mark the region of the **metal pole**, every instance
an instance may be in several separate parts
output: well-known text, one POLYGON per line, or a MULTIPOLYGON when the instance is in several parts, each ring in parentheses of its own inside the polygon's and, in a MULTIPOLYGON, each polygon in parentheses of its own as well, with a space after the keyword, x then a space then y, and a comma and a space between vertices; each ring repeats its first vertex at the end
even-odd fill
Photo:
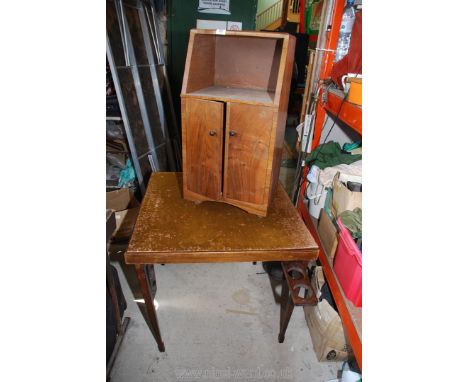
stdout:
POLYGON ((164 84, 166 88, 167 92, 167 97, 172 121, 173 129, 175 135, 174 140, 176 152, 176 157, 177 165, 178 169, 181 169, 182 163, 180 156, 179 133, 174 105, 172 97, 172 93, 171 86, 169 80, 167 69, 165 62, 164 50, 165 49, 161 48, 162 44, 161 41, 162 41, 158 26, 156 21, 156 17, 154 7, 151 7, 153 18, 153 23, 160 54, 159 57, 159 63, 162 67, 164 80, 164 84))
POLYGON ((124 126, 126 133, 130 151, 137 178, 141 193, 145 194, 146 189, 143 178, 135 144, 134 142, 126 109, 118 75, 110 44, 109 38, 106 32, 106 52, 109 64, 115 87, 124 126))
POLYGON ((154 164, 155 168, 153 168, 153 164, 150 161, 150 165, 154 171, 161 171, 158 160, 153 135, 151 131, 151 128, 148 115, 144 95, 142 89, 140 78, 138 70, 137 65, 135 54, 133 47, 133 43, 130 35, 129 30, 128 24, 125 12, 122 15, 122 17, 127 35, 127 40, 130 59, 130 65, 139 106, 146 137, 150 151, 154 153, 154 164))
POLYGON ((123 8, 123 1, 121 0, 114 0, 115 7, 120 29, 120 31, 124 53, 125 63, 126 66, 130 66, 130 63, 128 53, 128 49, 126 32, 126 28, 123 22, 122 15, 124 11, 123 8))
POLYGON ((156 37, 156 42, 158 47, 157 52, 158 50, 158 64, 161 65, 165 65, 164 50, 161 46, 161 39, 158 26, 157 23, 156 13, 154 9, 154 6, 151 6, 152 17, 153 19, 153 24, 156 37))
MULTIPOLYGON (((160 51, 159 42, 156 37, 155 27, 156 23, 150 21, 152 20, 149 15, 148 10, 145 4, 143 3, 142 3, 148 23, 148 27, 151 33, 152 40, 154 47, 157 59, 157 65, 160 65, 165 63, 163 62, 161 63, 160 51)), ((153 10, 153 7, 151 5, 152 17, 155 17, 155 14, 153 10)))
MULTIPOLYGON (((322 62, 326 45, 328 31, 328 27, 330 24, 332 11, 334 6, 334 0, 325 0, 322 10, 321 18, 321 22, 318 39, 313 62, 313 71, 311 76, 308 94, 303 95, 309 99, 305 113, 306 114, 311 114, 315 107, 316 103, 315 95, 318 93, 320 79, 320 75, 322 67, 322 62)), ((293 194, 293 202, 297 207, 298 198, 300 191, 300 185, 302 184, 302 180, 304 164, 303 162, 308 153, 300 151, 295 174, 295 181, 293 185, 292 196, 293 194)), ((313 132, 313 131, 309 131, 309 140, 313 132)))
POLYGON ((169 162, 170 171, 175 171, 174 155, 168 133, 163 101, 161 96, 161 92, 158 75, 157 76, 150 38, 148 31, 148 24, 146 19, 146 15, 143 9, 144 5, 142 3, 139 9, 139 14, 142 33, 149 64, 156 104, 157 105, 161 129, 166 145, 169 162))

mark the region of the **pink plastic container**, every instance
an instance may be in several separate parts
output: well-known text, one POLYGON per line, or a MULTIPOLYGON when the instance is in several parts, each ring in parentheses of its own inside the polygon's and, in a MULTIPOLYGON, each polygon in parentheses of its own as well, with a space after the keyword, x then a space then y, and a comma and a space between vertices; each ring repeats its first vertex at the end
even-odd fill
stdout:
POLYGON ((334 261, 334 270, 336 275, 347 298, 357 307, 362 307, 362 255, 347 228, 342 223, 340 217, 337 221, 340 231, 338 239, 338 244, 334 261))

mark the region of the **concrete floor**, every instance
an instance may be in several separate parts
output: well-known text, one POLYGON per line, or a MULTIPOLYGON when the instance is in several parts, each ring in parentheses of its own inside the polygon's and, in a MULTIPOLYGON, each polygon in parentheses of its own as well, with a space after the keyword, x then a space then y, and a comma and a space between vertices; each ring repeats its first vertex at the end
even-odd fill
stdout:
POLYGON ((111 375, 112 381, 118 382, 175 381, 179 380, 194 381, 210 380, 225 381, 267 380, 272 381, 326 381, 337 377, 341 364, 317 362, 302 308, 295 308, 283 344, 277 343, 280 307, 278 298, 281 290, 264 272, 261 263, 184 264, 156 266, 158 315, 166 352, 159 353, 142 311, 141 297, 133 268, 125 265, 114 257, 113 264, 117 267, 128 307, 124 314, 131 319, 111 375))

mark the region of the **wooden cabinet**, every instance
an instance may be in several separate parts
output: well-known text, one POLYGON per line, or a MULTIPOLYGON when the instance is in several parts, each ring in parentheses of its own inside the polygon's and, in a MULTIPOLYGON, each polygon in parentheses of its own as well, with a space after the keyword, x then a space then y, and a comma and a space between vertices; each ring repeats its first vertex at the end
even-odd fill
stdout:
POLYGON ((276 189, 281 159, 294 54, 295 40, 293 36, 282 33, 241 32, 224 31, 220 34, 213 30, 191 30, 181 96, 182 117, 183 173, 183 198, 196 201, 216 200, 235 205, 257 215, 266 216, 272 195, 276 189))

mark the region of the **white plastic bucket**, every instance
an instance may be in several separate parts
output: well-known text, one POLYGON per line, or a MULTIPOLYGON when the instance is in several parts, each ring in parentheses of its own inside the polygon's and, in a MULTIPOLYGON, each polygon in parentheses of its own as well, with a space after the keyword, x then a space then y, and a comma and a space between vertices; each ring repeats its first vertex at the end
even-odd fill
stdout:
POLYGON ((325 203, 328 190, 321 182, 319 183, 309 183, 306 189, 306 194, 309 201, 308 207, 309 213, 314 218, 318 219, 320 214, 321 209, 324 208, 325 203))

